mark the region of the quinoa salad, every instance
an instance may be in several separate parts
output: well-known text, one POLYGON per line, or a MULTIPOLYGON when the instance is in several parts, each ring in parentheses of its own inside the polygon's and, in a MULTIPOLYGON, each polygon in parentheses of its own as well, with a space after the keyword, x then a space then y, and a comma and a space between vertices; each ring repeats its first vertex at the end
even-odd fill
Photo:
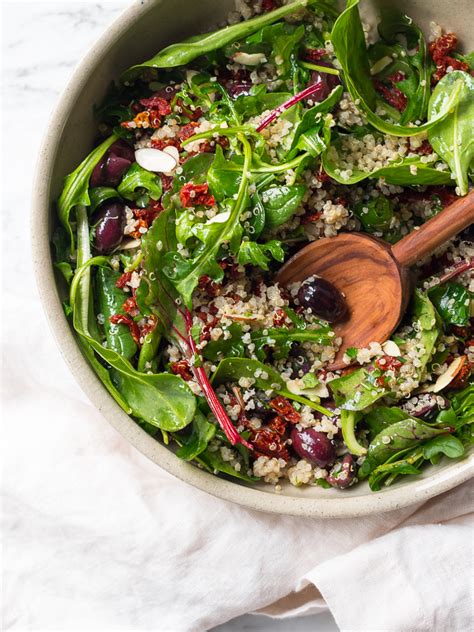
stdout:
POLYGON ((361 22, 358 0, 349 0, 343 12, 330 0, 237 0, 236 8, 219 30, 168 46, 151 59, 128 69, 96 110, 98 122, 96 147, 66 179, 57 203, 58 221, 53 235, 54 265, 68 293, 63 306, 83 353, 112 397, 145 431, 174 451, 177 457, 219 476, 270 485, 279 493, 283 482, 344 490, 366 479, 373 491, 420 473, 427 464, 464 457, 473 441, 474 401, 473 265, 474 249, 472 226, 415 266, 410 304, 398 329, 388 341, 346 350, 343 370, 330 368, 341 343, 332 326, 348 315, 344 296, 327 280, 315 277, 283 288, 274 278, 284 262, 307 243, 349 231, 362 232, 393 244, 468 191, 473 166, 474 54, 461 53, 456 36, 433 22, 427 38, 408 16, 390 11, 371 27, 361 22))

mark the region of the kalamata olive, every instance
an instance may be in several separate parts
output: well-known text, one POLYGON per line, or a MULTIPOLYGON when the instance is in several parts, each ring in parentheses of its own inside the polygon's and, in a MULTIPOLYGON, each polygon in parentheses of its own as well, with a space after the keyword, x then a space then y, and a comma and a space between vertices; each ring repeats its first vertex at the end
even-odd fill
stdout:
POLYGON ((325 467, 333 464, 336 457, 336 451, 333 443, 328 438, 326 434, 317 431, 311 428, 300 430, 294 428, 291 433, 290 437, 292 442, 292 446, 295 452, 302 458, 321 467, 325 467))
POLYGON ((104 186, 116 187, 120 182, 124 174, 135 160, 133 149, 123 140, 119 138, 107 151, 94 169, 91 176, 90 183, 91 187, 104 186))
POLYGON ((300 305, 311 310, 315 315, 332 323, 340 321, 346 318, 348 314, 348 307, 345 299, 339 290, 331 283, 324 279, 316 277, 304 282, 299 289, 297 296, 300 305))
POLYGON ((448 409, 450 405, 448 400, 443 396, 432 393, 423 393, 414 396, 405 402, 401 407, 408 414, 413 417, 420 418, 428 418, 441 410, 448 409))
POLYGON ((94 231, 93 245, 96 252, 100 254, 108 254, 121 243, 126 221, 125 205, 121 200, 115 199, 108 199, 100 205, 94 215, 92 220, 94 231))
POLYGON ((331 486, 343 489, 351 485, 355 477, 355 464, 352 455, 346 454, 343 459, 338 461, 331 470, 326 480, 331 486))

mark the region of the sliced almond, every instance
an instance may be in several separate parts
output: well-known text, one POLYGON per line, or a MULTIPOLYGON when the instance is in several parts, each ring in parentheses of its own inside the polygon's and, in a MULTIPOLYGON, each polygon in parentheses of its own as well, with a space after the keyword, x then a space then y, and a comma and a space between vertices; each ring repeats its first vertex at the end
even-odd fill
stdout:
POLYGON ((324 384, 319 384, 314 387, 308 388, 301 388, 301 380, 289 380, 286 384, 288 391, 296 395, 301 395, 306 397, 311 400, 316 399, 318 402, 320 398, 325 398, 329 396, 329 392, 327 386, 324 384))
POLYGON ((392 357, 398 357, 402 355, 400 350, 398 346, 395 342, 391 340, 387 340, 386 342, 382 344, 382 348, 385 354, 392 357))
POLYGON ((142 148, 135 151, 135 158, 138 164, 143 168, 151 172, 162 173, 170 172, 175 169, 178 163, 170 153, 154 148, 142 148))
POLYGON ((163 152, 167 153, 174 158, 177 163, 179 162, 179 158, 180 158, 179 154, 179 150, 174 145, 170 145, 163 148, 163 152))
POLYGON ((430 392, 435 393, 439 392, 448 386, 451 382, 462 369, 466 361, 467 361, 467 357, 463 355, 457 358, 451 363, 447 369, 443 374, 439 376, 435 383, 423 389, 423 392, 430 392))
POLYGON ((230 211, 225 211, 223 212, 218 214, 208 220, 207 224, 221 223, 225 223, 229 219, 230 215, 230 211))
POLYGON ((137 248, 141 245, 141 241, 137 239, 130 239, 126 240, 124 239, 121 243, 115 250, 116 251, 125 250, 129 250, 137 248))
POLYGON ((248 66, 256 66, 267 61, 266 56, 262 53, 252 53, 238 52, 232 56, 232 60, 237 63, 248 66))

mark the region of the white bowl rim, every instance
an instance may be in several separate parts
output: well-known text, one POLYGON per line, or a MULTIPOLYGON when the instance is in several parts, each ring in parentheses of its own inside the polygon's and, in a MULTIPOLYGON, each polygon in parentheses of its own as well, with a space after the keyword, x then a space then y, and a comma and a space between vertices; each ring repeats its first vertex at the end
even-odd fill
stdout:
POLYGON ((56 342, 73 375, 90 400, 117 431, 137 449, 165 471, 201 490, 220 498, 251 509, 285 515, 326 518, 354 517, 390 511, 425 501, 451 489, 474 476, 474 455, 435 470, 427 479, 415 479, 408 483, 379 492, 358 496, 344 494, 324 498, 294 497, 253 488, 212 475, 178 459, 171 451, 146 433, 126 413, 121 410, 104 388, 83 356, 67 322, 57 293, 52 266, 47 220, 49 209, 49 176, 55 165, 56 152, 67 115, 87 81, 90 69, 95 67, 96 62, 141 13, 149 10, 150 1, 137 0, 115 19, 79 63, 61 95, 49 123, 40 149, 33 189, 31 224, 32 255, 37 285, 45 314, 56 342))

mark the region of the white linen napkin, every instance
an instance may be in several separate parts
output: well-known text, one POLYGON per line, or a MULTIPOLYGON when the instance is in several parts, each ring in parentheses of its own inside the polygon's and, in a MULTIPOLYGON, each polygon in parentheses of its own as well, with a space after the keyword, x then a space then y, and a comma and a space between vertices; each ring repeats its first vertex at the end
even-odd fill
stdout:
POLYGON ((33 291, 27 299, 21 287, 7 294, 3 304, 9 306, 3 332, 4 428, 3 532, 4 536, 4 629, 156 630, 160 632, 203 631, 244 613, 258 610, 273 616, 310 613, 329 607, 342 630, 466 631, 472 620, 472 579, 473 545, 470 524, 473 496, 469 483, 424 504, 389 513, 349 520, 322 520, 270 515, 251 511, 212 497, 173 478, 133 449, 112 429, 78 389, 56 349, 33 291))

